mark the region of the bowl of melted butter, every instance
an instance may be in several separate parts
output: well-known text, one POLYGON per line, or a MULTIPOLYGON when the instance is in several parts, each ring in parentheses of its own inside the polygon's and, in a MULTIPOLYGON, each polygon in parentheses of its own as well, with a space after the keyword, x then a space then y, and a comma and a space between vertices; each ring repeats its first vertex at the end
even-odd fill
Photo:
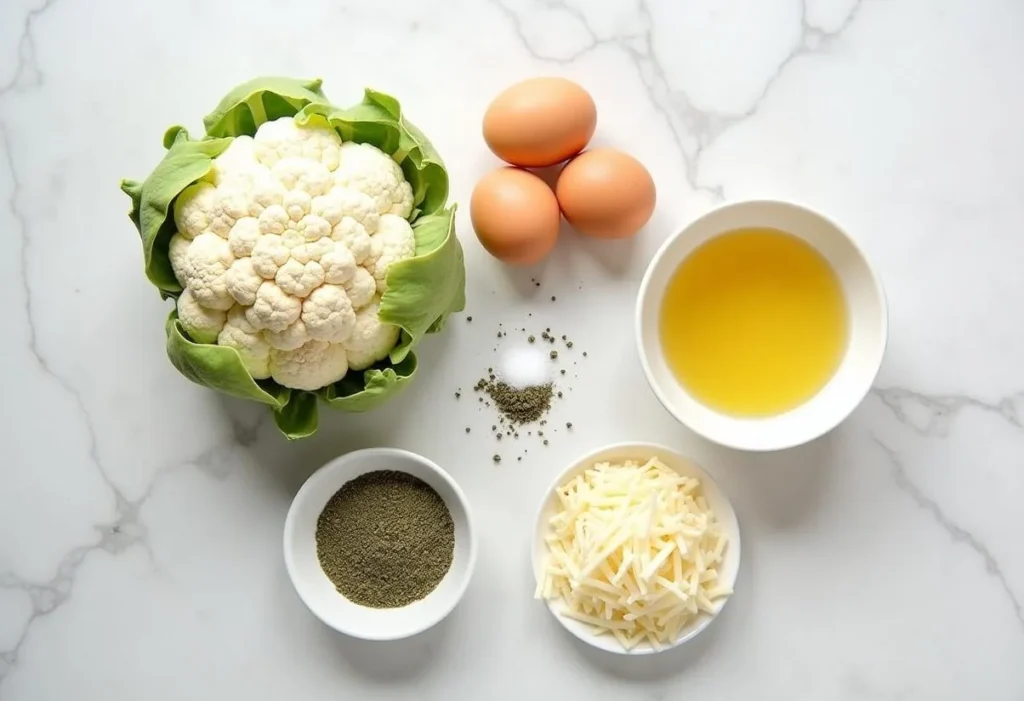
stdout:
POLYGON ((760 200, 728 203, 704 215, 667 240, 653 258, 641 283, 637 307, 636 332, 643 371, 659 400, 682 424, 716 443, 743 450, 766 451, 788 448, 816 439, 843 421, 863 399, 879 371, 887 340, 887 308, 881 281, 854 240, 840 226, 813 210, 789 202, 760 200))

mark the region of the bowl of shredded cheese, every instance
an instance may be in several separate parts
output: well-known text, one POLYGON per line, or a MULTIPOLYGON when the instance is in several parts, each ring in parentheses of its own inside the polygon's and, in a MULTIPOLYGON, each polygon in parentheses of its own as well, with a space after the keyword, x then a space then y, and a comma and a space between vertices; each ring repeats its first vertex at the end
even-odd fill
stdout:
POLYGON ((663 446, 641 443, 611 445, 584 456, 562 473, 546 492, 539 511, 531 559, 537 583, 535 597, 544 601, 557 620, 577 638, 599 649, 622 654, 648 654, 666 650, 692 639, 709 625, 732 595, 740 560, 740 533, 735 513, 729 501, 710 475, 693 461, 663 446))

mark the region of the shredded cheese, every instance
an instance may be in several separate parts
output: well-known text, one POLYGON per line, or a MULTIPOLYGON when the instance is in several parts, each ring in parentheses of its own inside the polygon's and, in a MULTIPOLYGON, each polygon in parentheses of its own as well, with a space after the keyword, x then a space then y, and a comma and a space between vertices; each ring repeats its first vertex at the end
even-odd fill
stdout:
POLYGON ((621 464, 598 463, 557 489, 559 511, 549 521, 543 538, 548 550, 535 597, 559 601, 562 615, 591 626, 597 635, 612 634, 627 651, 645 640, 656 649, 671 644, 699 612, 716 613, 733 590, 719 581, 718 568, 729 542, 706 502, 698 479, 677 474, 655 457, 641 465, 632 461, 621 464))

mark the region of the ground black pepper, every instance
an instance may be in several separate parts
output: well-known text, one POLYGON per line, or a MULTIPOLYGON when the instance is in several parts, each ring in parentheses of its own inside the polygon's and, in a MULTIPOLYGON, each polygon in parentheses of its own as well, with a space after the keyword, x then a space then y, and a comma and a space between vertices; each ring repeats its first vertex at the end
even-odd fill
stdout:
POLYGON ((454 553, 454 522, 442 498, 426 483, 411 475, 395 471, 374 471, 353 479, 332 496, 319 516, 315 535, 318 558, 324 571, 340 593, 354 603, 373 608, 395 608, 405 606, 423 598, 433 591, 450 569, 454 553))
POLYGON ((520 424, 531 423, 537 420, 549 410, 553 393, 553 388, 551 384, 547 384, 523 388, 516 388, 504 382, 480 380, 475 388, 486 392, 504 417, 514 424, 520 424))

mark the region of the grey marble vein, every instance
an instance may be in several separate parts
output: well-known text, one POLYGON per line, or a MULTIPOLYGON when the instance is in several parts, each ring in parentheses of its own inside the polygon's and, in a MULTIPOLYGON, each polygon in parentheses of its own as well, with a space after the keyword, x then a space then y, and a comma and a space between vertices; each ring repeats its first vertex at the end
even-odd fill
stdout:
POLYGON ((33 29, 36 21, 61 0, 44 0, 42 5, 27 12, 24 18, 21 31, 17 45, 18 49, 17 63, 11 79, 6 85, 0 86, 0 100, 9 93, 23 91, 36 88, 42 85, 44 81, 44 77, 37 65, 33 29))
POLYGON ((967 408, 998 416, 1016 428, 1024 428, 1019 407, 1024 401, 1024 391, 1009 394, 992 401, 987 401, 965 394, 932 395, 901 387, 875 387, 871 393, 880 399, 899 422, 921 436, 930 437, 946 437, 954 420, 967 408), (912 415, 915 409, 919 411, 919 416, 912 415))
POLYGON ((927 513, 951 538, 955 542, 963 543, 977 554, 984 564, 987 574, 996 579, 1003 591, 1020 626, 1024 631, 1024 609, 996 559, 985 545, 978 537, 948 517, 937 502, 926 495, 917 485, 912 482, 897 452, 888 446, 875 436, 871 436, 890 462, 890 474, 897 487, 908 495, 919 508, 927 513))
POLYGON ((598 37, 583 11, 560 0, 544 0, 538 4, 545 9, 562 11, 577 21, 589 35, 589 43, 568 57, 552 56, 537 50, 524 28, 520 15, 500 0, 493 0, 494 4, 509 20, 521 44, 534 59, 550 63, 569 64, 602 46, 616 46, 624 52, 635 66, 652 106, 666 120, 678 151, 683 158, 686 180, 695 191, 705 192, 719 200, 725 198, 722 184, 702 183, 699 177, 699 164, 701 156, 715 141, 730 129, 756 115, 773 88, 783 76, 787 67, 800 57, 825 52, 849 29, 861 12, 866 0, 857 0, 839 27, 831 32, 812 25, 808 20, 806 2, 802 3, 800 37, 769 77, 747 109, 734 113, 722 113, 700 108, 685 91, 671 86, 654 45, 655 22, 648 0, 640 0, 637 11, 644 27, 640 33, 598 37))
POLYGON ((192 457, 159 469, 142 494, 136 499, 128 499, 108 481, 108 485, 114 492, 116 500, 116 516, 109 523, 95 525, 96 537, 91 543, 74 547, 62 557, 56 568, 56 574, 50 580, 41 582, 29 581, 12 572, 0 572, 0 589, 24 591, 29 597, 32 611, 11 648, 0 651, 0 693, 5 679, 17 662, 19 654, 36 621, 52 614, 68 602, 80 567, 91 554, 102 551, 115 556, 133 547, 140 547, 146 551, 155 569, 159 570, 148 540, 148 528, 139 515, 141 509, 150 498, 158 485, 169 474, 186 467, 193 467, 214 478, 223 479, 227 474, 228 454, 238 449, 248 449, 255 444, 267 419, 268 413, 262 410, 252 424, 246 424, 232 417, 229 441, 218 443, 192 457))

